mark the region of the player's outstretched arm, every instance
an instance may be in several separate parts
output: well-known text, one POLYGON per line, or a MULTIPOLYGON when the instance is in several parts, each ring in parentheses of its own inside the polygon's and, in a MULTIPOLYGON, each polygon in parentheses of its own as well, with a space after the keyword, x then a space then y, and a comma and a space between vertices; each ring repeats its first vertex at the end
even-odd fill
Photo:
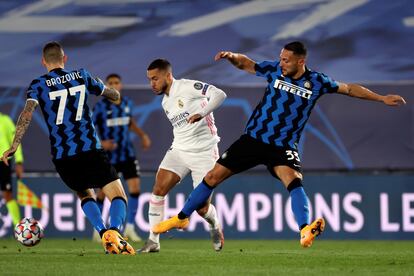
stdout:
POLYGON ((228 51, 221 51, 217 53, 215 57, 215 61, 217 61, 221 59, 226 59, 236 67, 247 72, 252 74, 256 74, 255 65, 257 63, 245 55, 239 53, 235 53, 228 51))
POLYGON ((2 160, 7 166, 8 164, 8 160, 9 156, 12 156, 16 151, 21 142, 22 139, 26 131, 30 124, 32 117, 34 111, 38 104, 38 102, 33 100, 27 100, 24 108, 19 117, 16 127, 16 129, 12 144, 10 148, 3 153, 2 160))
POLYGON ((338 92, 352 97, 374 101, 378 101, 390 106, 397 106, 402 105, 407 103, 404 98, 399 95, 394 95, 390 94, 386 95, 381 95, 376 93, 372 91, 367 88, 357 84, 353 84, 339 83, 339 87, 338 92))

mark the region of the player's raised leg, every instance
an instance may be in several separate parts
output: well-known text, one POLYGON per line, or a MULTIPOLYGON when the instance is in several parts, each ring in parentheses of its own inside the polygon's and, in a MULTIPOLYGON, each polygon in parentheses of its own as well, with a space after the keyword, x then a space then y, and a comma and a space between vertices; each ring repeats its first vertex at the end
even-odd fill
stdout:
POLYGON ((150 229, 149 237, 145 244, 139 251, 140 253, 160 252, 160 247, 159 234, 152 231, 152 228, 159 223, 164 219, 164 208, 165 197, 168 193, 181 179, 179 175, 171 171, 164 169, 160 168, 156 176, 156 181, 154 185, 153 190, 150 201, 148 214, 149 218, 150 229))
POLYGON ((300 242, 303 247, 310 247, 316 237, 322 233, 324 229, 325 223, 323 218, 317 218, 314 222, 310 224, 309 208, 309 204, 308 199, 302 184, 302 174, 299 172, 287 166, 278 166, 274 167, 274 171, 290 193, 291 201, 291 207, 299 228, 301 237, 300 242))
POLYGON ((174 228, 185 228, 189 222, 188 217, 196 210, 203 206, 207 201, 211 195, 214 188, 218 186, 220 183, 233 174, 233 172, 227 168, 223 166, 218 163, 216 163, 214 168, 206 175, 201 183, 192 191, 187 200, 183 208, 179 214, 159 223, 152 228, 153 233, 163 233, 168 231, 174 228))
POLYGON ((123 225, 125 221, 126 216, 127 204, 125 192, 119 179, 117 179, 104 186, 102 189, 106 196, 111 202, 110 211, 109 209, 110 217, 110 226, 108 230, 103 233, 102 237, 102 241, 108 253, 125 254, 135 254, 135 251, 131 245, 125 241, 125 239, 120 235, 120 230, 123 225))

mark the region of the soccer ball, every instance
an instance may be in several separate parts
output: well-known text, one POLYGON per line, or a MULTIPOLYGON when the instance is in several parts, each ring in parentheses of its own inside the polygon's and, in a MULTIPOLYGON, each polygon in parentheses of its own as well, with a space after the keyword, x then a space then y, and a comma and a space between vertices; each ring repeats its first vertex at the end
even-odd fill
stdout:
POLYGON ((43 228, 39 222, 33 218, 23 218, 15 227, 14 231, 14 235, 18 242, 25 246, 31 247, 37 245, 41 240, 44 237, 43 228))

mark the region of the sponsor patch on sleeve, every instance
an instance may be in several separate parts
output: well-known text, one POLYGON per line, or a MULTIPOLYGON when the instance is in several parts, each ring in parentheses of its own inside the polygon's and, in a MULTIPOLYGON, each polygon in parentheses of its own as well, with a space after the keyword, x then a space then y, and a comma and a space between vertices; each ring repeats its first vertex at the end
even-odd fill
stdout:
POLYGON ((202 94, 205 95, 209 86, 209 84, 205 84, 202 91, 202 94))

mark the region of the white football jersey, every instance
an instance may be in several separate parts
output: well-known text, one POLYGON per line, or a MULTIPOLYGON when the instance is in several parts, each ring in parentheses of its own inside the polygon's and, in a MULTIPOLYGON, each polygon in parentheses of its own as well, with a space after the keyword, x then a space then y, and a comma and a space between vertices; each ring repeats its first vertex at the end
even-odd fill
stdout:
POLYGON ((172 147, 178 149, 185 151, 195 152, 207 150, 220 141, 215 124, 214 117, 212 112, 196 123, 191 124, 186 121, 193 115, 199 113, 208 104, 208 94, 217 88, 211 85, 194 80, 182 79, 174 79, 168 95, 165 94, 162 101, 162 106, 166 115, 173 126, 173 131, 174 137, 172 147))

